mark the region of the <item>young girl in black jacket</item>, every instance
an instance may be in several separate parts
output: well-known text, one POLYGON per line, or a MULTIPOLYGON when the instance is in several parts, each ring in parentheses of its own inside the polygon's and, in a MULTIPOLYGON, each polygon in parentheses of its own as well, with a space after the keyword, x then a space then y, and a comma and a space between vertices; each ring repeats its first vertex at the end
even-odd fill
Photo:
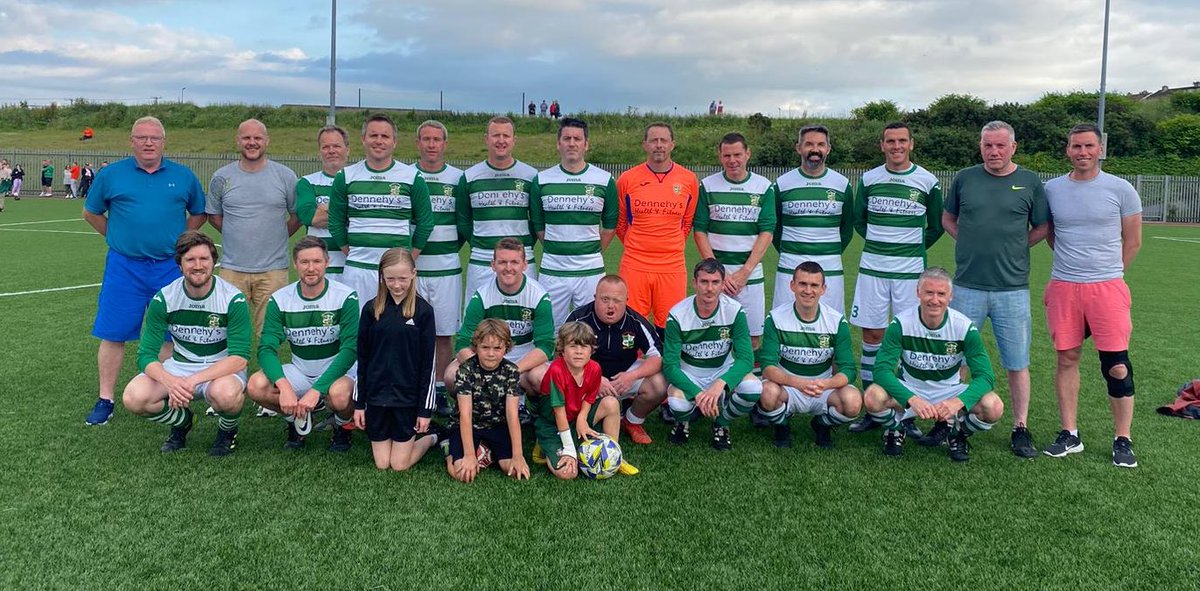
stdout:
POLYGON ((403 248, 394 248, 385 252, 380 260, 378 288, 374 298, 363 307, 358 336, 358 381, 355 393, 354 423, 368 434, 376 467, 382 469, 405 470, 419 461, 428 450, 436 445, 438 436, 430 433, 430 419, 435 406, 434 373, 435 327, 433 307, 416 294, 416 272, 412 255, 403 248))

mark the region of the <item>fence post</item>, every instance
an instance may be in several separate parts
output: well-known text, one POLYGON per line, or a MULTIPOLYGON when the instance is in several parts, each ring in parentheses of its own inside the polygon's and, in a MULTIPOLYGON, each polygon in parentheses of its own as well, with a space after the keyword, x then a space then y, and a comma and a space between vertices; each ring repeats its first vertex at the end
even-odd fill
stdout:
POLYGON ((1170 194, 1171 182, 1170 184, 1171 176, 1169 175, 1163 175, 1163 196, 1164 201, 1163 222, 1171 222, 1171 209, 1170 205, 1172 200, 1170 194))

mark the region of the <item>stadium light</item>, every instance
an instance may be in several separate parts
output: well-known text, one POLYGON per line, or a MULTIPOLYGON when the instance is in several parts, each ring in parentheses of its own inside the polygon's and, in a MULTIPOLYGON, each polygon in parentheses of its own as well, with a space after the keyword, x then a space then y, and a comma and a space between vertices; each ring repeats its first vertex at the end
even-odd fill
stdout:
POLYGON ((1100 91, 1098 105, 1098 111, 1097 126, 1100 132, 1102 148, 1100 159, 1103 160, 1107 157, 1107 135, 1104 131, 1104 125, 1106 98, 1106 77, 1109 31, 1110 0, 1105 0, 1105 5, 1102 50, 1102 65, 1100 83, 1100 91))
POLYGON ((337 4, 336 0, 331 0, 331 46, 330 69, 330 97, 329 112, 327 116, 327 125, 336 125, 336 21, 336 8, 337 4))

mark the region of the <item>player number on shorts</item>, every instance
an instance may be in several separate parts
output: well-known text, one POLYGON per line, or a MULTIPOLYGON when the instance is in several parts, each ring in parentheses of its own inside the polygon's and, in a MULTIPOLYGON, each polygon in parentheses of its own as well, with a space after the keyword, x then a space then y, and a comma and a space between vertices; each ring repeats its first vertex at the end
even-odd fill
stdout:
POLYGON ((858 314, 858 306, 856 305, 852 305, 852 309, 851 316, 853 318, 857 318, 858 314))

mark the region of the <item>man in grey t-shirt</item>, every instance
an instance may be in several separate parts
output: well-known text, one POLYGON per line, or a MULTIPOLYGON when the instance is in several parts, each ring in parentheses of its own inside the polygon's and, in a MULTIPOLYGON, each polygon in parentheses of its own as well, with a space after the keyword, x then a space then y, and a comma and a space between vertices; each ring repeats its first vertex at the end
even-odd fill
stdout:
POLYGON ((1073 127, 1068 136, 1067 153, 1073 167, 1072 173, 1048 181, 1045 188, 1051 215, 1051 233, 1048 239, 1054 255, 1050 281, 1044 294, 1048 328, 1058 355, 1055 385, 1062 428, 1055 442, 1043 450, 1048 456, 1061 457, 1084 450, 1076 425, 1077 401, 1080 384, 1079 365, 1082 341, 1091 335, 1100 359, 1101 372, 1106 381, 1116 432, 1112 454, 1114 466, 1131 468, 1138 466, 1130 437, 1134 400, 1133 374, 1128 349, 1132 326, 1130 313, 1131 295, 1122 277, 1141 246, 1141 206, 1139 196, 1128 182, 1099 170, 1102 147, 1101 135, 1096 125, 1084 124, 1073 127))
POLYGON ((211 225, 222 232, 223 254, 220 276, 234 285, 245 294, 251 311, 255 336, 261 334, 266 304, 270 296, 288 283, 288 238, 301 227, 296 212, 296 174, 290 169, 265 157, 270 140, 265 125, 252 118, 239 125, 236 137, 240 159, 215 171, 209 186, 206 208, 211 225))
MULTIPOLYGON (((1026 424, 1030 399, 1029 353, 1031 341, 1031 319, 1029 283, 1030 247, 1045 239, 1049 214, 1042 183, 1037 174, 1011 162, 1017 146, 1013 127, 1004 121, 991 121, 982 128, 979 144, 984 163, 959 171, 950 186, 942 216, 943 228, 956 239, 953 308, 967 316, 979 328, 990 318, 1002 364, 1006 370, 1013 413, 1011 448, 1015 455, 1031 459, 1039 455, 1026 424)), ((946 426, 939 425, 919 443, 939 446, 945 440, 946 426)))

